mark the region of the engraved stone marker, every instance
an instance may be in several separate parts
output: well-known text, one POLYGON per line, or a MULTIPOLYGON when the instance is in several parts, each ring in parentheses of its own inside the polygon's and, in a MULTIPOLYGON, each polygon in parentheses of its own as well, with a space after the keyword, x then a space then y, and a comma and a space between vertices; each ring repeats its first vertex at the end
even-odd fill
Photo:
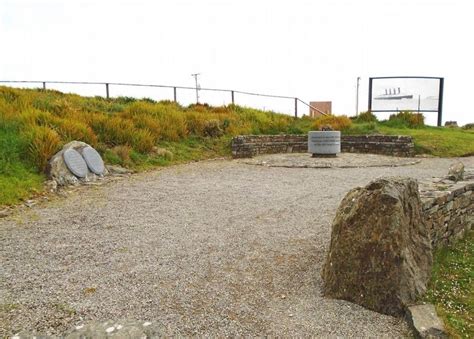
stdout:
POLYGON ((90 147, 85 147, 82 152, 82 155, 88 167, 91 171, 92 172, 96 174, 101 175, 104 173, 105 168, 104 163, 100 155, 94 148, 90 147))
POLYGON ((68 149, 63 153, 63 157, 64 161, 65 162, 68 169, 77 177, 82 178, 86 177, 88 171, 86 162, 79 152, 73 149, 68 149))

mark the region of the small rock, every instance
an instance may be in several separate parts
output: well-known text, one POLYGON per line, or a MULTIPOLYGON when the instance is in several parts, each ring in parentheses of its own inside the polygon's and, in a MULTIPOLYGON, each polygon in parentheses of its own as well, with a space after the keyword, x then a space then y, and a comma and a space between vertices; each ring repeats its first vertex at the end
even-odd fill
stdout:
POLYGON ((172 160, 173 158, 173 153, 168 150, 164 148, 159 148, 161 147, 154 146, 152 150, 151 154, 161 157, 162 157, 168 160, 172 160))
POLYGON ((408 321, 415 331, 418 336, 422 338, 449 338, 445 331, 444 325, 441 319, 437 315, 435 308, 432 304, 425 304, 423 305, 417 305, 411 306, 407 308, 407 315, 408 321))
POLYGON ((461 161, 454 163, 449 167, 448 174, 448 179, 452 180, 457 182, 458 181, 463 179, 464 173, 464 165, 461 161))
POLYGON ((0 211, 0 218, 3 218, 8 216, 12 213, 10 209, 3 209, 1 210, 0 211))
POLYGON ((334 130, 331 125, 325 125, 321 127, 320 130, 323 131, 334 131, 334 130))
POLYGON ((113 332, 115 329, 115 327, 110 327, 106 329, 106 332, 109 333, 113 332))
POLYGON ((33 200, 28 200, 23 204, 26 206, 30 208, 34 206, 35 204, 36 206, 36 202, 33 200))
POLYGON ((47 180, 45 183, 45 190, 51 192, 56 192, 58 188, 58 185, 56 181, 54 180, 47 180))
POLYGON ((132 173, 132 171, 117 165, 107 165, 107 168, 110 174, 115 175, 119 175, 128 174, 132 173))

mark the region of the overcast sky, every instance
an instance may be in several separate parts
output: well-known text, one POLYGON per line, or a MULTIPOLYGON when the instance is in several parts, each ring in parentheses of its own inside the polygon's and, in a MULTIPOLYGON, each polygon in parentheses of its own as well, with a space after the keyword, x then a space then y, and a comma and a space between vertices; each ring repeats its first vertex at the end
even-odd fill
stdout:
MULTIPOLYGON (((472 0, 361 0, 357 1, 319 0, 266 1, 228 0, 129 1, 73 0, 52 1, 0 0, 0 80, 49 80, 72 81, 125 82, 195 86, 191 73, 201 73, 199 80, 201 86, 294 96, 306 101, 328 100, 333 102, 333 113, 355 115, 356 79, 361 76, 360 111, 367 109, 368 76, 413 75, 445 77, 444 120, 456 120, 462 124, 474 121, 473 97, 474 55, 471 39, 474 28, 472 0)), ((290 100, 260 99, 236 95, 236 103, 291 113, 295 104, 290 100)), ((156 99, 172 99, 172 91, 161 89, 112 88, 111 95, 131 95, 152 97, 156 99)), ((103 87, 55 86, 59 90, 104 95, 103 87)), ((226 94, 211 95, 201 91, 201 100, 213 104, 229 103, 230 96, 226 94)), ((178 99, 187 105, 195 99, 193 91, 178 92, 178 99)), ((429 113, 427 119, 433 125, 436 121, 436 113, 429 113)), ((300 113, 306 113, 308 109, 299 105, 300 113)))

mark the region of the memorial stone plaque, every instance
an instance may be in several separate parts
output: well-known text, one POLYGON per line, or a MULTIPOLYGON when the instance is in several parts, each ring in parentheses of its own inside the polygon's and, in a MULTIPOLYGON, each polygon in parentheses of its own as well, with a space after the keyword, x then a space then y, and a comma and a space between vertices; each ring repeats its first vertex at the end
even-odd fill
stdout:
POLYGON ((82 178, 86 177, 88 171, 86 162, 79 152, 73 149, 67 149, 63 154, 63 158, 68 169, 77 177, 82 178))
POLYGON ((340 131, 310 131, 308 134, 308 152, 313 154, 326 155, 335 155, 341 152, 341 135, 340 131))
POLYGON ((101 175, 104 173, 105 168, 104 163, 100 155, 94 148, 90 147, 87 147, 83 149, 82 154, 88 167, 91 171, 92 172, 96 174, 101 175))

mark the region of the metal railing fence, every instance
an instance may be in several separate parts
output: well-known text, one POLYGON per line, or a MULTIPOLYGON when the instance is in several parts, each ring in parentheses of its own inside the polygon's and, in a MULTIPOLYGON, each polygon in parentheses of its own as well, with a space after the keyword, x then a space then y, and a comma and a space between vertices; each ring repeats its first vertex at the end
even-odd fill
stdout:
POLYGON ((249 92, 236 90, 212 88, 207 88, 183 86, 160 85, 154 84, 121 83, 113 82, 85 82, 63 81, 52 81, 8 80, 0 80, 0 83, 25 84, 40 84, 45 91, 47 88, 46 84, 61 84, 84 85, 101 85, 105 86, 106 99, 110 99, 110 87, 113 86, 147 87, 154 88, 166 88, 173 89, 173 98, 174 102, 178 102, 178 94, 177 96, 178 89, 203 91, 220 92, 230 93, 231 99, 231 103, 235 105, 235 94, 283 99, 287 99, 294 100, 294 116, 298 118, 298 102, 323 115, 327 115, 326 113, 312 106, 308 103, 296 97, 277 95, 249 92))

